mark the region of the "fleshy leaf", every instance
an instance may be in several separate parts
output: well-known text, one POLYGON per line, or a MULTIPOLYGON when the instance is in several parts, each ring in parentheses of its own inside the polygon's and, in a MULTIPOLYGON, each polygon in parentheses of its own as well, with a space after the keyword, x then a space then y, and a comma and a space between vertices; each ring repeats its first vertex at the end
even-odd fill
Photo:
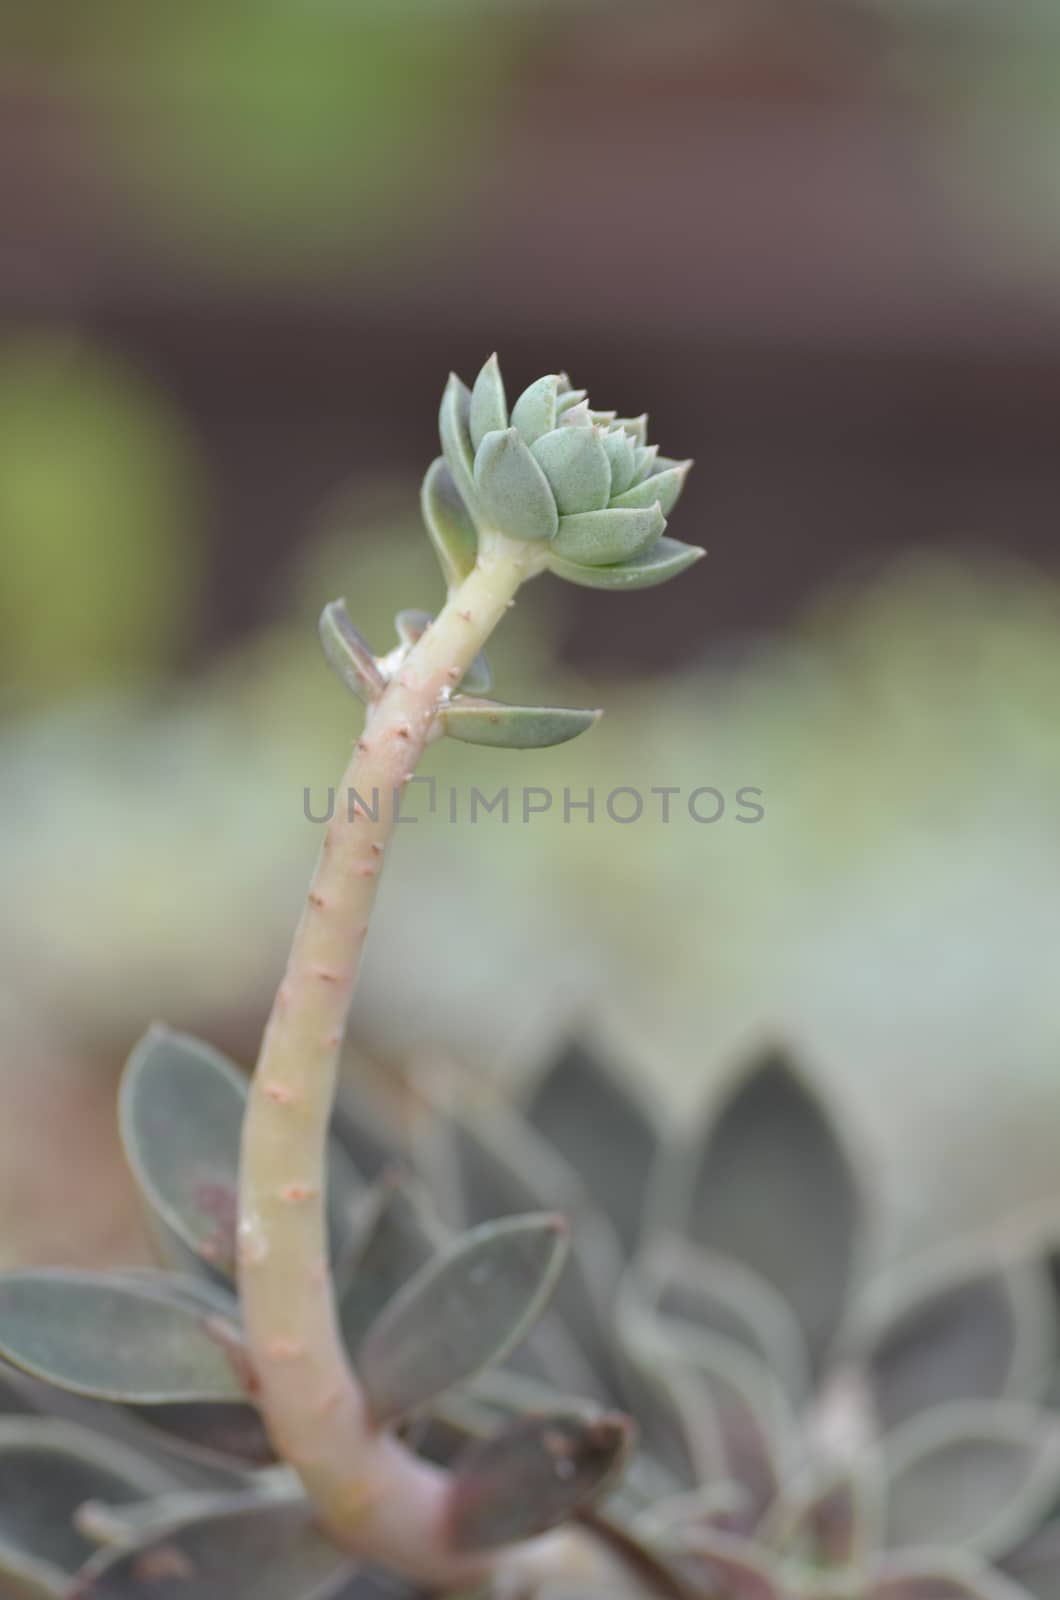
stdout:
POLYGON ((610 428, 602 440, 609 460, 611 471, 611 482, 610 497, 612 502, 631 485, 634 474, 634 446, 632 438, 622 428, 610 428))
POLYGON ((369 1329, 360 1346, 358 1370, 376 1424, 388 1423, 418 1408, 485 1367, 499 1362, 529 1330, 551 1294, 567 1253, 567 1231, 562 1219, 555 1215, 535 1214, 484 1225, 462 1236, 402 1288, 369 1329))
POLYGON ((44 1584, 60 1584, 64 1593, 70 1577, 93 1552, 93 1545, 76 1529, 74 1516, 85 1501, 102 1499, 115 1503, 133 1502, 146 1494, 163 1494, 178 1488, 178 1480, 138 1453, 101 1434, 73 1423, 47 1418, 0 1418, 0 1592, 4 1592, 3 1576, 34 1577, 44 1584))
POLYGON ((493 353, 481 369, 472 390, 469 413, 469 430, 472 447, 475 451, 488 433, 507 429, 509 425, 508 409, 503 381, 497 355, 493 353))
POLYGON ((471 1446, 455 1467, 446 1516, 447 1538, 457 1551, 486 1550, 538 1535, 582 1510, 600 1495, 623 1465, 631 1445, 632 1426, 626 1417, 602 1414, 591 1419, 563 1414, 521 1418, 491 1439, 471 1446))
POLYGON ((516 429, 487 433, 474 459, 474 476, 484 513, 495 528, 510 537, 533 541, 553 539, 558 526, 558 511, 549 481, 516 429))
POLYGON ((164 1438, 165 1445, 181 1455, 211 1464, 223 1464, 231 1469, 260 1468, 274 1463, 275 1455, 259 1413, 252 1404, 207 1402, 137 1406, 135 1416, 164 1438))
POLYGON ((75 1393, 134 1404, 245 1399, 245 1388, 225 1341, 229 1336, 238 1343, 238 1333, 171 1285, 169 1275, 135 1279, 126 1274, 89 1273, 57 1268, 16 1271, 0 1276, 0 1355, 26 1372, 75 1393))
POLYGON ((1004 1572, 1037 1600, 1060 1600, 1060 1520, 1053 1520, 1035 1530, 1004 1558, 1002 1565, 1004 1572))
POLYGON ((609 590, 639 590, 656 586, 677 576, 695 564, 706 552, 702 549, 664 536, 641 555, 612 566, 593 566, 564 559, 550 551, 547 560, 548 568, 558 577, 581 586, 609 590))
POLYGON ((1056 1312, 1045 1274, 1035 1260, 1008 1261, 993 1247, 941 1250, 923 1262, 904 1267, 872 1287, 848 1343, 867 1377, 881 1425, 888 1430, 932 1405, 961 1400, 1032 1396, 1037 1381, 1056 1357, 1056 1312))
POLYGON ((225 1497, 214 1510, 193 1515, 147 1535, 131 1546, 99 1551, 83 1569, 71 1600, 143 1600, 144 1595, 194 1595, 194 1600, 322 1600, 337 1593, 356 1571, 349 1558, 313 1527, 311 1510, 304 1500, 251 1493, 225 1497))
MULTIPOLYGON (((407 646, 415 644, 434 619, 430 612, 410 607, 396 614, 395 624, 401 642, 407 646)), ((487 693, 492 686, 492 675, 484 652, 480 651, 468 667, 460 684, 461 690, 474 695, 487 693)))
POLYGON ((787 1560, 801 1560, 817 1572, 857 1568, 878 1545, 882 1528, 882 1491, 874 1457, 858 1457, 855 1470, 837 1470, 829 1475, 810 1475, 809 1481, 796 1485, 788 1484, 755 1532, 756 1540, 779 1552, 787 1560))
POLYGON ((643 448, 647 442, 648 418, 647 413, 643 413, 637 417, 633 418, 616 417, 613 427, 620 428, 633 438, 635 446, 643 448))
POLYGON ((437 457, 424 476, 421 492, 421 509, 426 529, 438 559, 448 589, 456 588, 473 568, 477 555, 477 532, 472 518, 458 488, 452 472, 444 457, 437 457))
POLYGON ((676 1169, 671 1198, 663 1208, 699 1245, 751 1268, 783 1295, 801 1326, 814 1368, 818 1367, 840 1324, 861 1244, 862 1220, 860 1194, 851 1161, 825 1108, 781 1053, 769 1053, 740 1078, 726 1100, 711 1114, 704 1134, 688 1152, 683 1169, 676 1169))
POLYGON ((586 1189, 614 1225, 627 1252, 632 1253, 639 1237, 650 1176, 660 1148, 659 1130, 645 1102, 613 1072, 604 1067, 584 1045, 572 1041, 534 1086, 524 1111, 529 1121, 578 1174, 586 1189))
POLYGON ((633 485, 638 484, 651 475, 655 470, 658 454, 658 445, 637 446, 634 451, 634 470, 633 485))
POLYGON ((463 742, 480 745, 521 749, 549 747, 567 742, 592 727, 601 715, 601 711, 563 708, 513 706, 494 701, 461 696, 441 709, 438 720, 446 735, 463 742))
POLYGON ((557 535, 551 547, 553 555, 562 559, 589 565, 612 565, 638 556, 651 548, 661 537, 667 523, 658 504, 651 504, 643 509, 607 509, 561 516, 557 535))
POLYGON ((386 685, 370 647, 348 616, 344 600, 340 599, 326 604, 319 620, 318 631, 325 657, 343 683, 364 703, 370 703, 378 698, 386 685))
POLYGON ((418 1189, 404 1175, 392 1174, 380 1181, 364 1200, 358 1224, 360 1231, 349 1282, 338 1309, 345 1347, 355 1358, 366 1333, 398 1291, 437 1255, 445 1242, 445 1232, 433 1217, 418 1189))
POLYGON ((612 507, 647 507, 658 501, 664 517, 669 517, 682 491, 692 463, 688 461, 649 476, 634 486, 612 498, 612 507))
MULTIPOLYGON (((178 1265, 203 1268, 230 1280, 234 1277, 240 1134, 247 1093, 245 1077, 220 1052, 192 1037, 157 1025, 149 1029, 132 1052, 123 1075, 119 1098, 119 1126, 127 1159, 166 1255, 178 1265)), ((349 1217, 359 1183, 344 1150, 332 1139, 329 1151, 329 1211, 334 1249, 343 1250, 349 1237, 349 1217)))
POLYGON ((471 445, 469 426, 471 393, 455 373, 451 373, 442 399, 439 416, 439 431, 444 459, 448 467, 456 490, 469 514, 474 516, 478 503, 474 469, 474 452, 471 445))
POLYGON ((538 439, 532 447, 532 453, 552 487, 557 508, 561 516, 601 509, 607 505, 611 484, 610 463, 599 433, 595 428, 562 426, 538 439))
POLYGON ((867 1600, 1025 1600, 1025 1594, 1018 1586, 969 1552, 933 1549, 929 1551, 883 1554, 871 1558, 866 1568, 862 1591, 867 1600))
POLYGON ((587 391, 570 387, 569 379, 566 380, 567 388, 563 388, 563 380, 561 374, 557 403, 557 419, 568 414, 577 408, 584 406, 588 410, 586 403, 587 391))
POLYGON ((544 434, 552 431, 556 423, 558 391, 558 379, 556 375, 546 375, 533 383, 520 395, 512 409, 511 423, 520 433, 526 443, 531 445, 544 434))
POLYGON ((1035 1410, 1003 1402, 965 1402, 936 1408, 896 1429, 887 1442, 884 1462, 887 1480, 886 1544, 890 1547, 954 1546, 992 1557, 1014 1547, 1056 1505, 1060 1490, 1060 1434, 1053 1419, 1035 1410))
POLYGON ((801 1331, 786 1300, 760 1275, 728 1257, 710 1253, 673 1234, 658 1235, 637 1263, 638 1282, 646 1304, 655 1309, 676 1348, 688 1347, 694 1354, 702 1335, 718 1335, 755 1355, 780 1379, 789 1397, 799 1402, 809 1390, 809 1362, 801 1331))

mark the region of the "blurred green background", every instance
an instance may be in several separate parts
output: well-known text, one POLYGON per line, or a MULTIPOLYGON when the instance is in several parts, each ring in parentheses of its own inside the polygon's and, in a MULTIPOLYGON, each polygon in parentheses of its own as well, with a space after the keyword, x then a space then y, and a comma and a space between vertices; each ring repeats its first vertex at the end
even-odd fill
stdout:
POLYGON ((127 1253, 134 1228, 111 1132, 114 1073, 151 1017, 205 1034, 249 1063, 319 836, 302 807, 339 774, 358 714, 317 656, 314 617, 336 593, 380 649, 398 607, 437 605, 441 588, 417 520, 417 479, 433 454, 436 404, 450 366, 468 376, 498 347, 511 389, 562 366, 603 405, 649 411, 665 451, 699 459, 674 529, 711 556, 673 589, 609 598, 542 580, 529 591, 492 651, 501 696, 567 696, 608 709, 591 738, 541 757, 433 748, 438 782, 571 787, 716 786, 731 802, 718 824, 549 817, 408 827, 392 864, 352 1030, 355 1054, 383 1066, 451 1056, 500 1075, 528 1069, 573 1027, 653 1085, 663 1115, 683 1115, 763 1036, 790 1037, 875 1154, 894 1245, 1060 1197, 1060 544, 1060 21, 1054 7, 980 0, 436 0, 36 4, 0 18, 0 885, 0 1257, 96 1258, 127 1253), (765 819, 741 827, 731 801, 741 785, 764 791, 765 819))

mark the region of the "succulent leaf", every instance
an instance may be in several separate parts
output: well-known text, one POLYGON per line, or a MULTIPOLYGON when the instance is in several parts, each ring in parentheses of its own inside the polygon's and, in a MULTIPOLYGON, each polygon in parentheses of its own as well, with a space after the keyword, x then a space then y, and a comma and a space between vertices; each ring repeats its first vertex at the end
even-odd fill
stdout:
MULTIPOLYGON (((131 1545, 100 1551, 83 1567, 76 1590, 77 1600, 142 1600, 145 1594, 189 1593, 197 1600, 322 1600, 339 1592, 356 1572, 348 1557, 313 1527, 311 1511, 305 1500, 255 1492, 221 1498, 213 1510, 201 1511, 149 1533, 131 1545)), ((365 1589, 364 1600, 375 1593, 402 1595, 400 1586, 395 1591, 365 1589)))
POLYGON ((647 507, 657 502, 664 517, 669 517, 683 489, 692 463, 686 462, 649 475, 639 483, 612 497, 612 507, 625 508, 647 507))
POLYGON ((446 1515, 447 1535, 452 1547, 460 1552, 491 1549, 541 1534, 585 1508, 602 1493, 623 1464, 631 1446, 632 1426, 626 1417, 603 1414, 589 1418, 559 1414, 518 1419, 491 1439, 472 1445, 455 1467, 446 1515))
POLYGON ((5 1592, 3 1578, 34 1581, 65 1594, 71 1576, 93 1552, 93 1545, 75 1528, 74 1515, 85 1501, 100 1499, 115 1503, 131 1502, 147 1494, 164 1494, 178 1487, 178 1480, 138 1453, 86 1427, 50 1418, 0 1417, 0 1592, 5 1592))
POLYGON ((238 1333, 174 1287, 169 1275, 159 1274, 149 1284, 146 1275, 90 1273, 55 1268, 18 1271, 0 1275, 0 1355, 28 1373, 73 1393, 135 1404, 245 1399, 245 1387, 225 1340, 238 1344, 238 1333))
POLYGON ((611 566, 593 566, 565 559, 550 550, 547 560, 548 568, 558 577, 581 586, 609 590, 641 590, 661 584, 683 573, 706 553, 702 548, 688 545, 663 536, 645 552, 624 562, 611 566))
POLYGON ((558 511, 548 480, 516 429, 487 434, 474 459, 474 475, 480 501, 489 523, 509 537, 533 541, 553 539, 558 525, 558 511))
POLYGON ((643 448, 647 442, 648 417, 645 412, 634 418, 616 417, 613 427, 621 429, 633 439, 635 447, 643 448))
POLYGON ((508 748, 543 748, 564 743, 587 731, 600 717, 601 711, 565 708, 511 706, 494 701, 461 696, 442 708, 438 720, 446 735, 466 743, 508 748))
POLYGON ((557 535, 551 546, 552 556, 590 566, 609 566, 641 555, 657 543, 667 525, 658 502, 643 509, 605 509, 561 516, 557 535))
POLYGON ((607 432, 602 441, 609 460, 611 471, 611 501, 622 494, 631 485, 634 474, 634 445, 631 437, 622 428, 612 428, 607 432))
POLYGON ((639 484, 654 473, 658 452, 658 446, 653 444, 634 447, 634 463, 633 486, 639 484))
POLYGON ((429 1210, 417 1186, 402 1173, 387 1174, 366 1196, 357 1220, 359 1231, 349 1282, 338 1309, 345 1346, 355 1359, 366 1333, 398 1291, 440 1252, 447 1235, 429 1210))
POLYGON ((551 1294, 567 1254, 567 1229, 556 1215, 534 1214, 483 1225, 460 1237, 402 1287, 366 1333, 359 1351, 359 1374, 375 1423, 388 1423, 419 1408, 458 1383, 502 1359, 529 1330, 551 1294))
POLYGON ((458 377, 452 372, 443 395, 439 417, 439 431, 443 454, 457 492, 469 514, 474 516, 478 503, 474 469, 474 451, 471 444, 469 425, 471 398, 470 392, 458 377))
POLYGON ((954 1401, 1029 1395, 1056 1355, 1056 1312, 1045 1275, 1036 1261, 1008 1261, 995 1248, 945 1249, 878 1282, 863 1303, 848 1346, 864 1370, 881 1424, 889 1429, 933 1405, 954 1401))
POLYGON ((348 616, 344 600, 340 599, 326 604, 319 620, 318 631, 325 657, 343 683, 364 703, 370 703, 379 697, 386 685, 370 647, 348 616))
POLYGON ((519 432, 527 444, 531 445, 544 434, 552 431, 556 424, 559 378, 555 375, 546 375, 532 383, 519 397, 512 408, 511 423, 519 432))
POLYGON ((1060 1431, 1053 1420, 1030 1408, 1004 1402, 963 1402, 936 1408, 900 1426, 887 1440, 884 1459, 886 1475, 886 1542, 889 1547, 952 1546, 994 1557, 1018 1546, 1027 1533, 1055 1507, 1060 1496, 1060 1431))
POLYGON ((509 419, 504 384, 497 356, 493 354, 480 370, 472 390, 469 413, 469 430, 472 448, 476 451, 487 433, 508 429, 509 419))
POLYGON ((641 1096, 601 1062, 585 1045, 572 1040, 534 1085, 524 1110, 529 1122, 567 1162, 615 1228, 627 1253, 632 1253, 639 1237, 651 1175, 660 1150, 661 1140, 656 1121, 641 1096))
MULTIPOLYGON (((123 1075, 119 1097, 119 1127, 126 1156, 160 1241, 176 1264, 231 1280, 235 1274, 235 1239, 240 1135, 246 1100, 246 1080, 224 1055, 193 1037, 157 1025, 148 1030, 132 1052, 123 1075)), ((329 1155, 329 1210, 334 1248, 341 1251, 349 1239, 349 1218, 359 1180, 344 1150, 332 1139, 329 1155)))
POLYGON ((611 488, 610 462, 599 432, 596 428, 561 426, 539 438, 531 448, 533 456, 550 484, 560 516, 603 509, 607 504, 611 488))
POLYGON ((437 557, 448 589, 455 589, 473 568, 477 555, 477 530, 445 457, 437 457, 428 469, 421 488, 421 508, 425 526, 437 557))
POLYGON ((682 1557, 679 1569, 686 1579, 696 1585, 696 1592, 705 1595, 723 1595, 734 1600, 782 1600, 785 1590, 766 1553, 749 1540, 714 1529, 685 1529, 679 1545, 682 1557))
POLYGON ((828 1112, 783 1055, 771 1051, 740 1078, 722 1105, 711 1113, 705 1131, 687 1152, 683 1170, 677 1170, 669 1199, 661 1207, 698 1244, 756 1271, 786 1299, 803 1331, 815 1370, 838 1329, 861 1249, 862 1205, 853 1164, 828 1112))
POLYGON ((655 1311, 674 1346, 695 1352, 702 1335, 719 1336, 754 1355, 780 1380, 789 1398, 800 1403, 807 1395, 810 1384, 808 1357, 802 1333, 787 1302, 766 1280, 727 1257, 705 1251, 676 1235, 663 1234, 653 1240, 637 1262, 637 1280, 646 1305, 655 1311))

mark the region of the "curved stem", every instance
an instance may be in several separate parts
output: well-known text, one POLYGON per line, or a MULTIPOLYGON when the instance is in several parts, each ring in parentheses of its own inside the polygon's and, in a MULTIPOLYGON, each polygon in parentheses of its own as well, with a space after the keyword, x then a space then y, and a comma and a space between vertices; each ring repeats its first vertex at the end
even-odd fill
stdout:
POLYGON ((370 711, 330 821, 283 978, 267 1025, 250 1093, 242 1145, 239 1234, 239 1285, 247 1344, 260 1384, 260 1406, 277 1454, 297 1470, 330 1533, 351 1551, 433 1584, 461 1582, 469 1577, 469 1562, 446 1552, 443 1525, 447 1477, 414 1456, 393 1436, 373 1430, 339 1333, 327 1252, 324 1157, 339 1054, 381 869, 399 797, 429 739, 444 692, 455 687, 533 568, 534 547, 493 536, 486 538, 478 561, 370 711))

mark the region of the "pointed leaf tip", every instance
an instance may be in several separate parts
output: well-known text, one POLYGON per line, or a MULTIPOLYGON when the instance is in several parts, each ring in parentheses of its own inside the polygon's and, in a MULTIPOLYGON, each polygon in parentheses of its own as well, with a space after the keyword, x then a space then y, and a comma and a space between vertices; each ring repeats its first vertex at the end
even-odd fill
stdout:
POLYGON ((663 536, 642 553, 618 564, 594 566, 564 558, 550 548, 546 559, 548 568, 558 577, 581 586, 609 590, 641 590, 659 585, 681 574, 697 562, 706 553, 703 549, 663 536))
POLYGON ((390 1423, 431 1401, 446 1390, 501 1360, 529 1331, 553 1291, 567 1255, 568 1242, 565 1222, 552 1214, 530 1214, 484 1225, 463 1235, 402 1287, 368 1330, 361 1345, 358 1366, 372 1416, 377 1424, 390 1423))
POLYGON ((498 358, 495 352, 488 359, 480 371, 472 391, 469 412, 469 431, 472 450, 477 450, 483 439, 490 432, 506 429, 509 424, 506 396, 498 358))
POLYGON ((536 1536, 585 1509, 604 1491, 627 1460, 635 1433, 628 1417, 612 1413, 584 1416, 561 1414, 519 1419, 494 1437, 472 1446, 454 1467, 447 1516, 448 1541, 458 1551, 486 1550, 536 1536))

